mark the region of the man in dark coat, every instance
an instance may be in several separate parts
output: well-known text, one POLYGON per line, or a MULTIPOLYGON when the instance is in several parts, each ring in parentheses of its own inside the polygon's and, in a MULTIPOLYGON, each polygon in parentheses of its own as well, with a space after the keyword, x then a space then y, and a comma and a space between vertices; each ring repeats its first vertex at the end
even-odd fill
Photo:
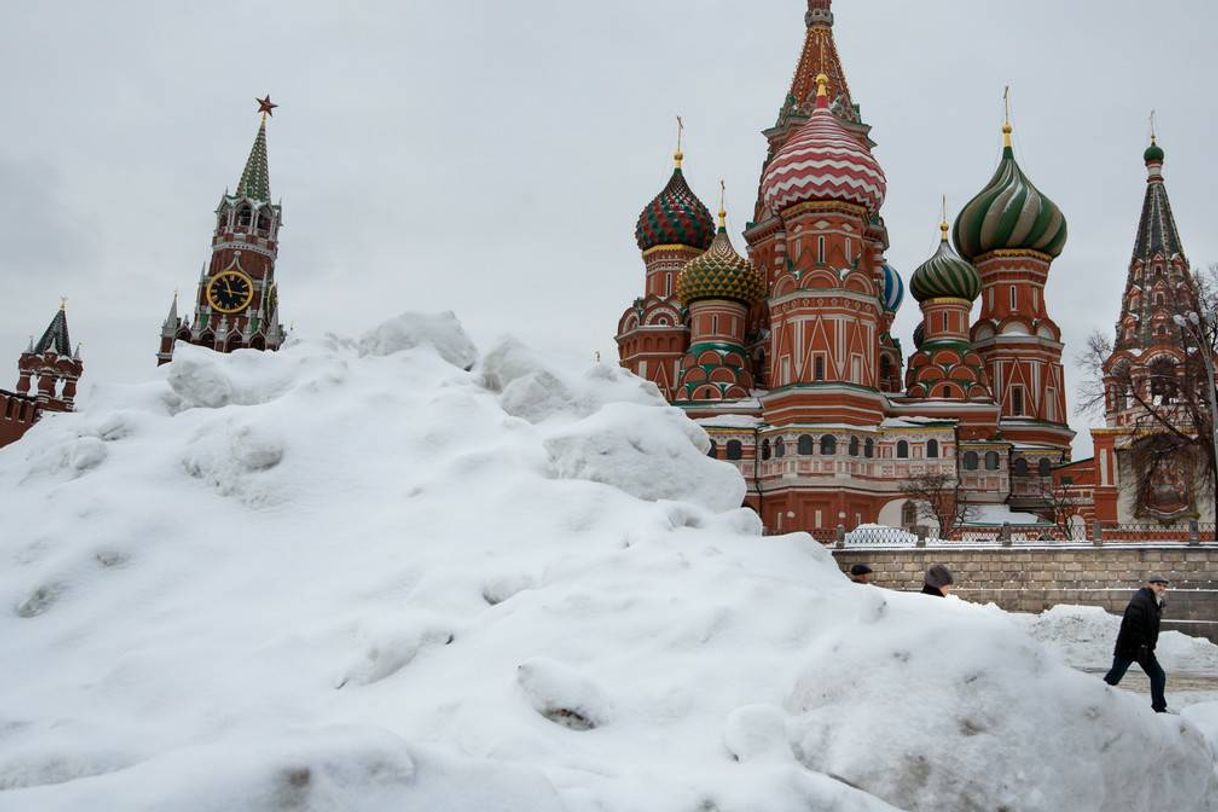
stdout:
POLYGON ((1168 585, 1167 578, 1153 574, 1147 579, 1147 584, 1136 592, 1126 608, 1114 650, 1113 666, 1103 679, 1110 685, 1117 685, 1133 662, 1137 662, 1150 680, 1153 710, 1160 713, 1165 712, 1167 707, 1164 694, 1166 678, 1165 673, 1155 657, 1155 649, 1159 633, 1164 594, 1168 585))
POLYGON ((946 597, 955 582, 951 572, 945 565, 936 563, 930 566, 927 570, 924 577, 924 583, 921 593, 942 597, 946 597))

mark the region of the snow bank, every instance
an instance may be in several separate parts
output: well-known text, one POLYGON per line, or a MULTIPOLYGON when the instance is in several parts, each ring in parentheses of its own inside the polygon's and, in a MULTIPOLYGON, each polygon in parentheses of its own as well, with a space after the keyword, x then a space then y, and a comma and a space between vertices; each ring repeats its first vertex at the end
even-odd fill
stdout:
POLYGON ((706 458, 707 437, 645 383, 611 366, 572 367, 507 339, 480 357, 452 318, 404 316, 358 339, 296 341, 280 353, 217 355, 187 346, 147 384, 98 390, 87 412, 49 418, 0 454, 0 697, 0 810, 376 810, 403 809, 706 812, 928 809, 1091 810, 1123 808, 1217 809, 1212 750, 1188 718, 1156 716, 1137 698, 1069 668, 998 610, 851 584, 806 534, 762 538, 756 515, 739 507, 744 488, 731 464, 706 458))

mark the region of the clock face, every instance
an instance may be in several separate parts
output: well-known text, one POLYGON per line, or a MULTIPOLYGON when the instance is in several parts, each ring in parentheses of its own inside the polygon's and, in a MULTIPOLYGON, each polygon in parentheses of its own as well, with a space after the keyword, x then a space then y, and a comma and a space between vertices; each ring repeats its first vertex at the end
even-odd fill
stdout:
POLYGON ((254 288, 252 280, 242 272, 229 270, 216 275, 208 284, 206 290, 208 302, 215 311, 227 314, 236 313, 248 307, 253 298, 254 288))

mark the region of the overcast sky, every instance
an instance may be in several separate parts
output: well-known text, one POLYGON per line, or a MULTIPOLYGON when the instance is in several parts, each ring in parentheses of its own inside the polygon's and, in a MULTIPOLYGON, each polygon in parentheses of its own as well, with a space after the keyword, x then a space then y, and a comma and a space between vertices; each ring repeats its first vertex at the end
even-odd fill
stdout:
MULTIPOLYGON (((403 310, 454 310, 482 346, 506 332, 567 352, 614 357, 616 320, 643 287, 643 267, 632 236, 636 216, 669 177, 676 112, 687 121, 686 172, 694 189, 712 209, 720 176, 728 183, 729 224, 738 248, 755 195, 767 128, 785 95, 804 35, 804 0, 613 0, 318 2, 113 2, 8 3, 0 33, 0 280, 0 345, 11 357, 0 386, 15 385, 17 356, 67 295, 73 339, 85 344, 86 385, 144 380, 153 373, 161 323, 176 287, 190 300, 208 252, 213 209, 225 187, 235 186, 257 127, 255 98, 268 92, 280 106, 268 130, 272 193, 283 199, 285 224, 278 267, 282 316, 299 334, 358 333, 403 310)), ((986 183, 999 157, 1002 87, 1011 84, 1016 153, 1025 173, 1065 211, 1071 236, 1047 283, 1050 313, 1062 326, 1071 363, 1090 331, 1113 329, 1144 189, 1148 112, 1155 107, 1169 193, 1189 258, 1196 267, 1218 261, 1214 220, 1218 4, 1205 0, 919 0, 837 0, 835 34, 853 96, 870 125, 890 187, 883 211, 891 237, 889 260, 905 277, 934 250, 940 194, 948 194, 950 216, 986 183)), ((896 325, 908 352, 918 308, 907 299, 896 325)), ((1090 453, 1085 419, 1075 417, 1076 453, 1090 453)), ((1071 364, 1071 396, 1081 375, 1071 364)))

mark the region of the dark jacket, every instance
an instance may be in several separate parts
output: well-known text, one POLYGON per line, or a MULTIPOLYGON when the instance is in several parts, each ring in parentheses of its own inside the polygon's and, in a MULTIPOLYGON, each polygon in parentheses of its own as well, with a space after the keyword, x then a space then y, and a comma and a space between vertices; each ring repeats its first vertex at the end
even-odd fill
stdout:
POLYGON ((1155 650, 1159 633, 1162 608, 1150 587, 1142 587, 1135 594, 1126 608, 1114 650, 1114 656, 1129 659, 1138 659, 1143 655, 1140 649, 1150 654, 1155 650))
POLYGON ((921 590, 921 594, 926 594, 941 597, 946 597, 944 593, 938 588, 924 584, 921 590))

